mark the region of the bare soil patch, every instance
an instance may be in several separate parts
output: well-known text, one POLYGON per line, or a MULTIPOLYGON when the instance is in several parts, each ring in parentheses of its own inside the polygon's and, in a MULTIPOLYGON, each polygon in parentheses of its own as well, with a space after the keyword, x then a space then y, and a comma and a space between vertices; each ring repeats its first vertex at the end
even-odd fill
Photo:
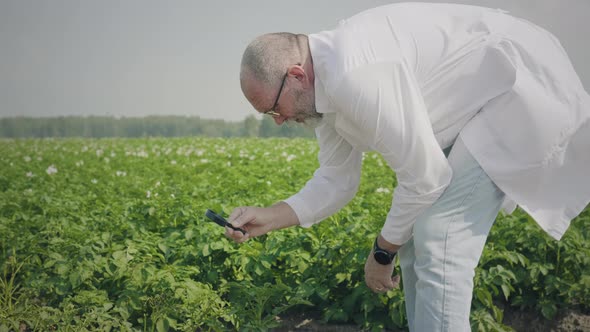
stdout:
POLYGON ((550 321, 541 316, 537 313, 523 311, 505 310, 504 324, 510 326, 517 331, 552 332, 590 332, 590 314, 581 312, 574 310, 568 310, 561 313, 554 319, 550 321))
MULTIPOLYGON (((547 320, 535 312, 514 310, 505 310, 504 319, 504 324, 513 328, 516 331, 521 332, 590 332, 590 313, 585 313, 574 310, 568 310, 561 313, 553 320, 547 320)), ((353 324, 327 324, 320 322, 320 314, 308 313, 300 313, 277 318, 281 323, 280 327, 270 330, 274 332, 287 332, 291 331, 304 332, 358 332, 364 330, 353 324)), ((392 332, 405 331, 407 330, 387 330, 384 332, 392 332)))

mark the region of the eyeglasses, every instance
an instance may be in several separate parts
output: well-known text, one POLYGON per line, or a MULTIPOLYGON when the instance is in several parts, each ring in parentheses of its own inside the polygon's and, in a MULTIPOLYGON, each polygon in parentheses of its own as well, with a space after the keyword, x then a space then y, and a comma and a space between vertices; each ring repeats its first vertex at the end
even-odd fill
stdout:
POLYGON ((264 112, 263 113, 263 114, 272 116, 274 118, 280 117, 282 115, 281 114, 275 111, 275 109, 278 103, 278 101, 281 95, 286 79, 288 75, 288 71, 287 71, 284 76, 278 92, 277 96, 273 105, 268 111, 264 112))

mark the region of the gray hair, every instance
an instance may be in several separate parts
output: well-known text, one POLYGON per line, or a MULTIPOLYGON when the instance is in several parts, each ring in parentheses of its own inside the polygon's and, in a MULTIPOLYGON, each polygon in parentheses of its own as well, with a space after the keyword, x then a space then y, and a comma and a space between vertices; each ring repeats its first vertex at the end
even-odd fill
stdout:
POLYGON ((241 63, 240 78, 241 82, 249 76, 266 85, 274 85, 278 84, 284 75, 289 65, 301 62, 302 58, 299 46, 299 38, 306 36, 285 32, 266 34, 258 37, 251 42, 244 51, 241 63))

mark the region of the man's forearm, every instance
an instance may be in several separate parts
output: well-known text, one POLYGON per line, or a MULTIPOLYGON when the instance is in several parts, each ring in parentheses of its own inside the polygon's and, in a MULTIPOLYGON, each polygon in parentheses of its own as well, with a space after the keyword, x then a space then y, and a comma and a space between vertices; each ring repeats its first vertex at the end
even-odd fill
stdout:
POLYGON ((270 207, 272 215, 272 219, 276 221, 277 229, 281 229, 286 228, 293 226, 299 225, 300 223, 297 215, 290 205, 282 201, 275 204, 270 207))

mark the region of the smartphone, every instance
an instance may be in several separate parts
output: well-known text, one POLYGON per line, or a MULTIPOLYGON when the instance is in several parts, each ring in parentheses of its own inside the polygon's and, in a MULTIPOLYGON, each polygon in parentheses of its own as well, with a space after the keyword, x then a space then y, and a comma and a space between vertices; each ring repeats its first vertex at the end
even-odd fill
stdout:
POLYGON ((241 231, 244 235, 247 232, 240 228, 235 227, 228 222, 227 221, 227 220, 213 211, 209 209, 208 208, 205 214, 208 218, 217 224, 222 227, 226 227, 226 226, 232 229, 237 231, 241 231))

